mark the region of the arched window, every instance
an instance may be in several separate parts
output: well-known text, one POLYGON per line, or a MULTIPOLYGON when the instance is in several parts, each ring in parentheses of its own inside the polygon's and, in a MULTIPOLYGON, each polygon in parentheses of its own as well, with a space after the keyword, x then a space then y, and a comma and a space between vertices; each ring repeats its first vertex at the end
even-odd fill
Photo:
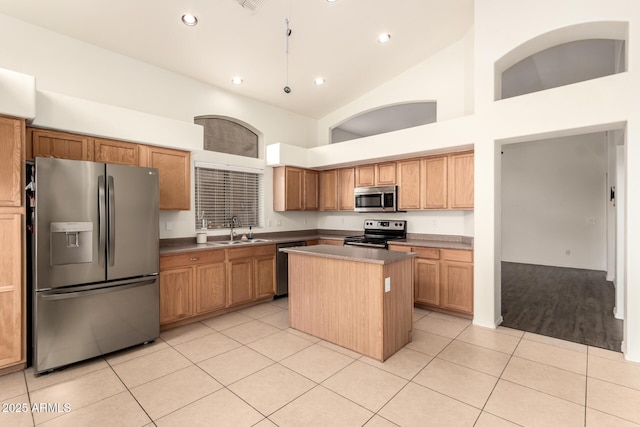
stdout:
POLYGON ((598 78, 627 71, 626 44, 626 24, 619 22, 598 22, 577 25, 560 29, 540 36, 521 45, 496 62, 496 87, 495 100, 504 99, 598 78))
POLYGON ((195 124, 203 125, 204 129, 204 150, 219 152, 249 157, 258 158, 259 154, 258 136, 256 132, 245 125, 229 119, 216 116, 199 116, 194 119, 195 124))
POLYGON ((361 113, 348 119, 339 125, 331 129, 331 143, 336 143, 413 127, 435 122, 437 118, 437 103, 433 101, 427 102, 414 102, 381 107, 376 109, 361 113))

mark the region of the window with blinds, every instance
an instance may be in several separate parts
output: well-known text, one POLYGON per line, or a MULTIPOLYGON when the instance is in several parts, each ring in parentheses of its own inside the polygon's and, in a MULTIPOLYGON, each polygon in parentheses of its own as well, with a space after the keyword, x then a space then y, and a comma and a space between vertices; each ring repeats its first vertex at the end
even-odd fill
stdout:
POLYGON ((202 228, 203 217, 209 228, 229 227, 230 218, 234 216, 238 217, 239 227, 262 227, 263 219, 263 174, 243 171, 200 167, 196 164, 195 171, 195 219, 196 229, 202 228))

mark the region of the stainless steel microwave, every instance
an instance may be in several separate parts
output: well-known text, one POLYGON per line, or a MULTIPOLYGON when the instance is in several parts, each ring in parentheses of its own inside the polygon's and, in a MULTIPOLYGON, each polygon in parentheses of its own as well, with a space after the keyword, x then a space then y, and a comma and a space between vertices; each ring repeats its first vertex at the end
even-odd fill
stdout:
POLYGON ((397 211, 397 186, 379 186, 375 187, 358 187, 354 189, 354 204, 356 212, 393 212, 397 211))

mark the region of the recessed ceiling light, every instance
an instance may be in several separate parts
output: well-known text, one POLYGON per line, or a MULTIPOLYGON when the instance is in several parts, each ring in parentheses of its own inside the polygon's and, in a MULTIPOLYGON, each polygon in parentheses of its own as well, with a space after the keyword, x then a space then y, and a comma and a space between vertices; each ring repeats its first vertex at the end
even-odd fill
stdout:
POLYGON ((197 25, 198 22, 197 17, 191 14, 187 13, 187 14, 182 15, 181 19, 184 24, 188 26, 193 26, 197 25))
POLYGON ((384 34, 380 34, 377 39, 379 43, 383 44, 388 42, 390 40, 391 36, 391 35, 387 33, 382 33, 384 34))
POLYGON ((337 0, 327 0, 327 2, 332 3, 336 1, 337 0))
POLYGON ((314 79, 314 84, 317 85, 323 85, 325 83, 325 79, 321 77, 319 77, 314 79))
POLYGON ((243 79, 241 77, 237 76, 235 77, 233 77, 231 81, 233 85, 239 85, 243 83, 243 79))

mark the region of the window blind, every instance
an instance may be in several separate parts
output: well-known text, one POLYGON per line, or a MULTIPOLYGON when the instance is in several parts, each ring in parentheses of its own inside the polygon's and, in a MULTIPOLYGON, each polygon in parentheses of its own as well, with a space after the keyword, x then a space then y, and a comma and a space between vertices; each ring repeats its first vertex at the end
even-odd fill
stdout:
POLYGON ((249 226, 258 227, 262 226, 263 220, 263 175, 259 173, 244 172, 231 170, 195 167, 195 219, 196 229, 202 228, 202 218, 204 218, 209 227, 228 227, 230 218, 236 215, 239 221, 239 227, 248 228, 249 226))

